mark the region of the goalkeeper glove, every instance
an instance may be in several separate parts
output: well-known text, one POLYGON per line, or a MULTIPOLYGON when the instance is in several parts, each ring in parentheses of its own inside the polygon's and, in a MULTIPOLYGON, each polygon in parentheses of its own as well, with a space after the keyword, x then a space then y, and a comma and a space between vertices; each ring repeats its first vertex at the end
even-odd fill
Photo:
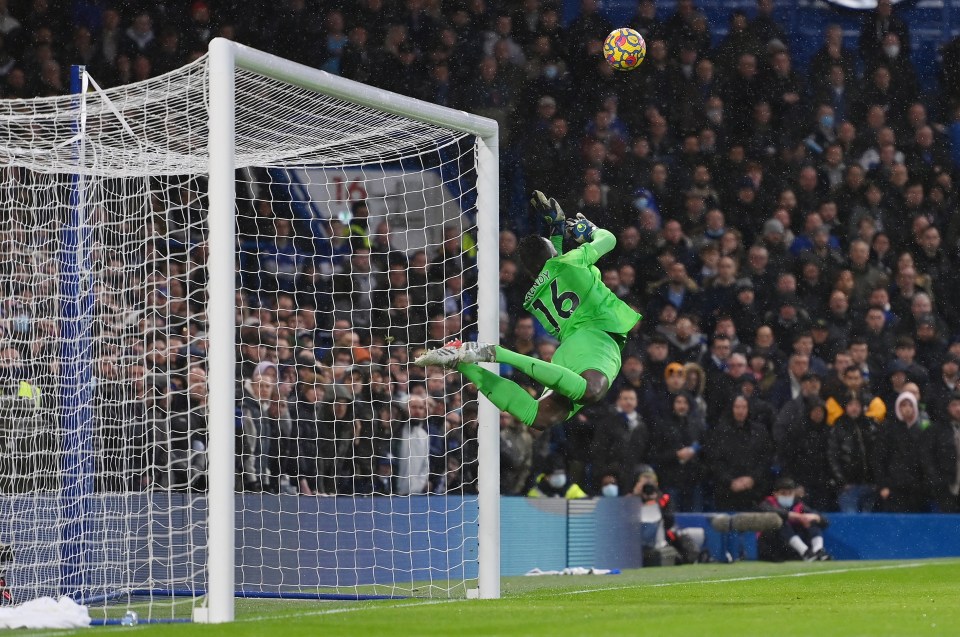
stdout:
POLYGON ((538 211, 542 215, 543 219, 550 231, 550 236, 564 235, 564 225, 566 218, 562 209, 556 200, 552 198, 548 199, 541 191, 536 190, 532 193, 530 202, 534 209, 538 211))
POLYGON ((566 234, 579 244, 592 241, 593 235, 597 228, 593 223, 584 217, 582 213, 577 213, 575 218, 566 220, 566 234))

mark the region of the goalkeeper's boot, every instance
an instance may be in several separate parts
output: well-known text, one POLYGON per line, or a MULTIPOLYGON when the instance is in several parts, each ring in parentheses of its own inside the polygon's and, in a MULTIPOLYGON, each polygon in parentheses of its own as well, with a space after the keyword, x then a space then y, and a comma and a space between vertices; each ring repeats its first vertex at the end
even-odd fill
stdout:
POLYGON ((458 349, 459 363, 470 364, 496 362, 495 345, 486 343, 472 342, 464 342, 459 345, 458 349))
POLYGON ((462 343, 458 340, 454 340, 449 342, 442 347, 428 351, 423 354, 414 360, 414 364, 421 367, 438 366, 450 369, 455 368, 460 363, 459 356, 459 348, 462 343))

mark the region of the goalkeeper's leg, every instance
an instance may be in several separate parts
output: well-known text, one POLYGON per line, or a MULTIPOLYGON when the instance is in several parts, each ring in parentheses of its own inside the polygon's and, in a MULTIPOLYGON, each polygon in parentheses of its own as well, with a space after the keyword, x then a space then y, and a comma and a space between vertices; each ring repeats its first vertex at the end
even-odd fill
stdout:
MULTIPOLYGON (((462 363, 455 368, 475 385, 499 410, 509 412, 526 425, 541 431, 567 420, 576 407, 570 398, 551 391, 539 400, 535 399, 522 387, 514 381, 504 378, 477 365, 462 363)), ((588 370, 584 375, 592 373, 598 375, 606 382, 602 374, 588 370)))
MULTIPOLYGON (((510 413, 529 426, 542 430, 565 421, 583 406, 597 402, 606 395, 610 382, 607 374, 594 369, 588 369, 579 374, 563 365, 548 362, 513 352, 503 347, 480 343, 453 341, 441 348, 429 351, 416 359, 415 364, 422 366, 435 365, 457 369, 500 409, 510 413), (550 390, 538 401, 514 381, 503 378, 476 365, 484 362, 497 362, 511 365, 550 390)), ((559 348, 555 360, 561 354, 559 348)), ((619 359, 615 365, 619 369, 619 359)))
POLYGON ((451 368, 464 364, 495 362, 512 366, 547 388, 551 389, 577 403, 591 404, 601 399, 609 387, 609 382, 605 375, 595 370, 588 370, 582 374, 571 370, 566 366, 519 354, 498 345, 470 342, 451 341, 446 346, 426 353, 415 360, 415 364, 422 366, 436 365, 451 368))

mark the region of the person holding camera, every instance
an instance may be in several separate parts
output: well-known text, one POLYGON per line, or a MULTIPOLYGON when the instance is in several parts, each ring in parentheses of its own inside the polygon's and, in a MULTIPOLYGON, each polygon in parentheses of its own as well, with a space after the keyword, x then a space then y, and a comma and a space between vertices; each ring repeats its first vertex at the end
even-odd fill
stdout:
POLYGON ((675 508, 670 496, 660 491, 656 475, 650 467, 644 467, 632 494, 639 496, 641 500, 640 516, 641 536, 644 566, 661 566, 694 563, 699 560, 705 536, 702 528, 679 529, 675 523, 675 508))
POLYGON ((759 510, 765 512, 774 512, 782 518, 783 524, 779 529, 764 531, 759 534, 757 542, 758 558, 762 561, 778 562, 801 559, 805 561, 825 561, 833 558, 824 550, 823 531, 829 523, 826 517, 816 511, 805 506, 802 500, 796 497, 797 483, 790 478, 782 477, 775 483, 773 492, 760 503, 759 510))

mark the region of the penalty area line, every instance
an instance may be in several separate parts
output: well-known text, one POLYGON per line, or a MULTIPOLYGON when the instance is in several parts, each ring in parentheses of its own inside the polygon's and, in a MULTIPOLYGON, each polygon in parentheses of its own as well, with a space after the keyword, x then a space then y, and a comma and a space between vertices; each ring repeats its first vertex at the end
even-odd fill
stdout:
POLYGON ((700 585, 789 578, 836 574, 842 574, 860 571, 871 571, 913 568, 929 565, 930 563, 912 562, 910 563, 847 568, 766 575, 748 576, 718 579, 696 580, 643 584, 615 587, 607 587, 559 592, 552 594, 557 596, 570 595, 616 590, 624 590, 640 588, 667 587, 686 585, 700 585))

